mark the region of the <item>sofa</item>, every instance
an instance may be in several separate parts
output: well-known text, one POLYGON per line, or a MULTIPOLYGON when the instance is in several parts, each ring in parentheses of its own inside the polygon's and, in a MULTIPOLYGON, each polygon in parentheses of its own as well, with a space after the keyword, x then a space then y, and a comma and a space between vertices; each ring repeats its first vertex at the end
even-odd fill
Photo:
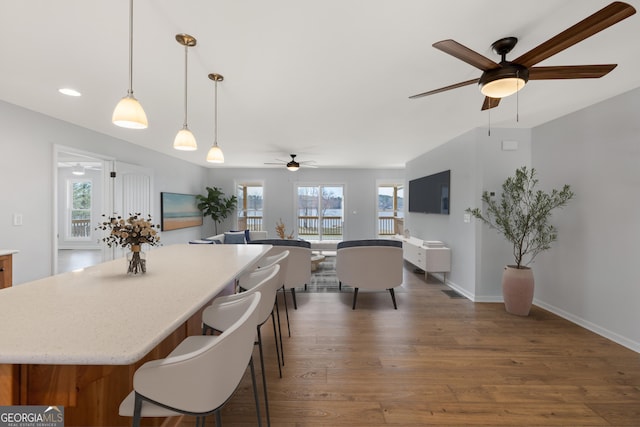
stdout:
POLYGON ((215 243, 236 244, 241 244, 248 243, 254 240, 262 240, 267 239, 267 231, 255 231, 245 230, 243 231, 230 231, 213 236, 202 239, 205 241, 211 241, 215 243))

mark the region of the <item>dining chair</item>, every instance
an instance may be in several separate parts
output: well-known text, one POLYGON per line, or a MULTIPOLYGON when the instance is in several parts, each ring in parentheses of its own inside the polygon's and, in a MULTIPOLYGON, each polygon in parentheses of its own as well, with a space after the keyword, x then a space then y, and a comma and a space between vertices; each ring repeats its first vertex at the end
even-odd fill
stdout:
POLYGON ((222 334, 215 336, 190 336, 185 339, 165 358, 146 362, 135 371, 133 379, 133 390, 122 402, 119 408, 119 415, 133 417, 133 426, 138 427, 142 417, 166 417, 184 414, 196 417, 196 425, 204 425, 205 417, 215 413, 216 426, 221 426, 220 410, 235 391, 242 378, 251 359, 255 336, 255 326, 258 322, 260 302, 262 297, 258 291, 238 298, 233 301, 233 310, 238 313, 237 318, 222 334))

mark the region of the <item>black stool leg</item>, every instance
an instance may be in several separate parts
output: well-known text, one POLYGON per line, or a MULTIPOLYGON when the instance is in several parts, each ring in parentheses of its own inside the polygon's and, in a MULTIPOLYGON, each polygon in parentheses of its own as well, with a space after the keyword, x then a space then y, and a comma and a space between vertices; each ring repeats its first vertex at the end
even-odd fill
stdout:
POLYGON ((397 306, 395 297, 395 293, 393 288, 390 288, 389 291, 390 292, 394 307, 394 309, 398 310, 397 309, 397 306))

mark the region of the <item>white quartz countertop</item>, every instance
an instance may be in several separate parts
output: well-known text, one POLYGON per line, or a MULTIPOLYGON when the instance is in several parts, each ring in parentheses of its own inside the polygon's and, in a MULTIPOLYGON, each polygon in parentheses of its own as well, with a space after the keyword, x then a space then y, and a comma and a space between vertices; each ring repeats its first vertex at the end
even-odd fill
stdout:
POLYGON ((13 249, 0 249, 0 256, 16 254, 20 251, 13 249))
POLYGON ((137 362, 221 291, 232 280, 249 268, 270 249, 270 245, 192 245, 187 244, 162 247, 147 251, 147 274, 126 275, 126 260, 122 258, 87 268, 81 271, 61 274, 0 290, 0 363, 35 364, 126 365, 137 362))

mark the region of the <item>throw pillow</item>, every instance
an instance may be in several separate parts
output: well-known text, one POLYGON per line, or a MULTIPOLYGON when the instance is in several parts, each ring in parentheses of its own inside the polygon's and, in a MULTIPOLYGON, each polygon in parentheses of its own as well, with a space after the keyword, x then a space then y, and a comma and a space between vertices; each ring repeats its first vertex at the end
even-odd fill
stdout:
POLYGON ((224 243, 227 244, 242 244, 246 243, 245 238, 245 233, 243 232, 225 232, 224 235, 224 243))
POLYGON ((250 235, 250 231, 247 229, 243 231, 233 230, 229 231, 232 233, 244 233, 245 235, 245 243, 249 243, 251 240, 250 235))

